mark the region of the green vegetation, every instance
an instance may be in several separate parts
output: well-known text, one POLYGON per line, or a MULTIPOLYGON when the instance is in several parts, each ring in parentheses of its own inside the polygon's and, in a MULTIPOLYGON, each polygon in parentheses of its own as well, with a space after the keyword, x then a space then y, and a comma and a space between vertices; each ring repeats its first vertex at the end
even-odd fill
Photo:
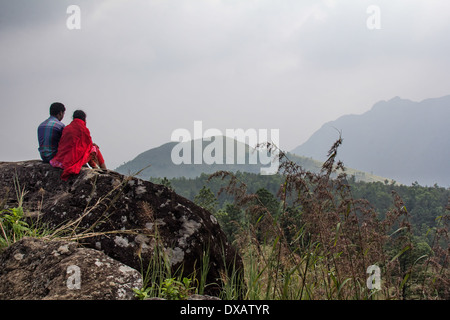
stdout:
MULTIPOLYGON (((437 186, 421 186, 415 183, 411 186, 400 185, 390 182, 370 182, 355 181, 354 176, 349 176, 347 181, 354 199, 363 199, 369 202, 376 212, 379 219, 384 219, 387 212, 395 208, 394 194, 399 195, 408 211, 413 230, 415 236, 430 244, 433 238, 429 230, 437 227, 437 219, 445 213, 445 208, 450 198, 450 189, 437 186)), ((204 207, 222 220, 227 219, 227 215, 235 215, 230 221, 241 222, 244 216, 243 212, 233 204, 234 198, 228 194, 222 193, 218 196, 220 190, 228 184, 227 180, 216 178, 210 179, 210 175, 203 174, 199 177, 192 179, 181 178, 167 179, 154 178, 150 181, 168 186, 181 195, 204 207), (208 198, 200 201, 205 194, 209 194, 208 198)), ((277 195, 286 178, 281 174, 266 176, 252 173, 238 172, 233 175, 237 180, 245 182, 248 193, 258 194, 263 202, 270 201, 270 210, 276 217, 278 214, 275 209, 280 210, 281 202, 277 195)), ((286 206, 290 212, 298 211, 294 206, 286 206)), ((227 228, 228 223, 224 220, 223 227, 227 228)))
MULTIPOLYGON (((228 266, 228 274, 222 274, 220 299, 303 299, 334 299, 350 300, 373 299, 450 299, 449 247, 448 228, 450 208, 450 190, 436 186, 425 187, 414 184, 410 187, 393 184, 388 181, 371 183, 359 182, 347 175, 341 162, 334 163, 339 141, 330 150, 329 157, 319 172, 308 172, 281 153, 280 175, 264 176, 248 173, 233 173, 221 171, 209 176, 203 175, 196 179, 154 179, 205 208, 215 215, 229 239, 238 250, 244 262, 244 274, 233 265, 228 266), (369 271, 371 266, 377 266, 380 271, 380 286, 368 287, 369 271)), ((182 267, 174 272, 171 268, 162 245, 155 245, 153 257, 146 265, 142 264, 143 287, 135 291, 138 299, 153 297, 169 299, 184 299, 194 293, 203 294, 207 288, 206 279, 210 267, 207 247, 195 273, 184 275, 182 267)), ((90 229, 80 235, 75 230, 80 221, 74 221, 53 231, 31 225, 25 216, 21 200, 26 192, 16 183, 19 207, 3 209, 0 213, 0 246, 5 247, 25 236, 44 236, 50 239, 55 238, 76 240, 95 235, 90 229)), ((80 220, 103 200, 89 205, 81 215, 80 220)))
POLYGON ((31 230, 28 224, 23 219, 23 207, 13 208, 0 211, 0 226, 1 232, 0 243, 0 247, 6 247, 13 243, 22 238, 26 235, 31 233, 31 230))
POLYGON ((12 208, 7 208, 4 204, 0 203, 0 252, 5 248, 25 237, 43 237, 48 234, 48 230, 39 224, 39 220, 34 223, 32 223, 25 218, 23 206, 23 200, 26 194, 25 188, 21 188, 17 176, 14 180, 14 184, 17 201, 17 206, 12 208))
POLYGON ((448 231, 450 190, 436 186, 423 188, 416 183, 409 187, 395 184, 389 181, 372 183, 358 182, 347 174, 341 162, 334 163, 339 142, 330 150, 329 157, 318 174, 302 169, 283 154, 279 175, 271 176, 243 173, 218 172, 210 176, 203 175, 196 179, 170 179, 171 188, 211 211, 218 219, 229 239, 238 249, 244 260, 245 278, 240 286, 238 278, 228 280, 236 284, 233 288, 225 286, 225 298, 242 296, 246 299, 449 299, 449 246, 448 231), (369 277, 368 268, 375 265, 381 269, 381 287, 368 289, 367 282, 369 277))

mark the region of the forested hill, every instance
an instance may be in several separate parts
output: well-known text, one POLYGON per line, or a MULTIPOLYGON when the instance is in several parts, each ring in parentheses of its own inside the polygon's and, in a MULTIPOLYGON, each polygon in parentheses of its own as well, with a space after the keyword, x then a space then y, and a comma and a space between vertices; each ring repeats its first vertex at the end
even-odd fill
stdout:
MULTIPOLYGON (((175 142, 170 142, 143 152, 133 159, 118 167, 115 171, 127 175, 133 175, 138 173, 137 177, 147 180, 151 178, 180 178, 178 177, 192 178, 199 177, 202 173, 211 174, 218 171, 260 173, 260 168, 265 168, 269 166, 259 163, 250 165, 249 156, 255 150, 248 145, 225 137, 216 137, 213 139, 223 139, 223 155, 222 164, 215 163, 211 164, 202 163, 200 164, 194 164, 194 154, 198 152, 203 155, 207 150, 208 147, 212 142, 204 140, 197 144, 198 140, 192 141, 184 142, 185 148, 190 149, 190 163, 175 164, 171 157, 173 149, 179 143, 175 142), (226 147, 229 141, 235 148, 233 164, 226 164, 228 155, 226 147), (238 155, 238 148, 244 149, 246 154, 238 155)), ((287 154, 290 160, 300 165, 306 170, 313 172, 319 172, 323 163, 308 157, 304 157, 291 154, 287 154)), ((382 177, 350 168, 346 168, 348 176, 355 176, 356 180, 369 182, 376 181, 385 181, 391 177, 382 177)), ((326 154, 332 144, 332 142, 322 150, 326 154)))
POLYGON ((343 160, 346 166, 360 170, 391 178, 401 183, 409 185, 416 181, 421 185, 427 185, 431 186, 435 184, 446 187, 450 187, 450 95, 441 98, 429 99, 419 102, 415 102, 397 97, 388 101, 382 101, 375 104, 370 111, 360 115, 349 115, 343 116, 336 120, 325 124, 312 135, 310 139, 291 152, 303 156, 311 157, 320 161, 324 161, 326 155, 323 151, 335 141, 339 135, 338 131, 342 132, 343 143, 339 150, 338 158, 343 160))
MULTIPOLYGON (((380 218, 384 218, 386 213, 394 207, 393 191, 397 193, 403 201, 416 234, 421 237, 427 237, 429 228, 434 228, 438 217, 445 215, 446 208, 450 203, 450 189, 436 186, 428 187, 415 184, 409 186, 380 182, 369 183, 365 182, 357 182, 351 177, 349 181, 354 199, 365 199, 376 209, 380 218)), ((208 208, 214 212, 226 210, 228 204, 233 203, 233 198, 224 194, 217 198, 219 190, 226 185, 228 181, 215 178, 208 181, 209 175, 203 174, 199 177, 194 179, 179 178, 171 179, 153 179, 154 182, 165 184, 169 186, 179 194, 194 201, 207 189, 213 194, 214 198, 209 200, 214 207, 208 208)), ((265 176, 249 173, 237 173, 236 178, 246 184, 248 193, 256 193, 263 194, 267 203, 271 203, 274 210, 279 210, 280 202, 277 196, 279 190, 285 179, 279 175, 265 176)), ((278 212, 272 212, 276 216, 278 212)), ((427 242, 432 240, 427 238, 427 242)))

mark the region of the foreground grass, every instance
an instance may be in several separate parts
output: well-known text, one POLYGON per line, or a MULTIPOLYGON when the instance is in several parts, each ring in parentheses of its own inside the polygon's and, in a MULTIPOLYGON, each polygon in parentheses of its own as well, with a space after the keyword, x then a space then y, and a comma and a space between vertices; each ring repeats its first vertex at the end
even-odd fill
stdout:
MULTIPOLYGON (((441 299, 448 300, 450 287, 448 225, 449 215, 445 214, 437 218, 437 228, 428 231, 433 237, 432 245, 426 249, 415 244, 407 210, 399 197, 394 195, 395 209, 386 213, 384 220, 380 220, 368 203, 353 198, 344 174, 340 174, 337 179, 330 179, 331 173, 336 171, 332 151, 320 174, 305 172, 288 161, 283 163, 286 179, 280 190, 282 205, 276 215, 272 214, 255 194, 247 194, 245 184, 229 173, 220 172, 213 176, 231 179, 226 191, 235 196, 235 203, 245 214, 245 221, 229 221, 236 229, 234 244, 243 259, 245 270, 237 270, 235 265, 228 266, 229 273, 218 279, 222 286, 220 298, 228 300, 240 299, 249 300, 302 300, 441 299), (380 271, 377 275, 369 272, 374 265, 380 271)), ((195 272, 184 276, 182 268, 172 271, 162 246, 156 245, 152 260, 141 268, 144 286, 135 292, 138 299, 157 297, 167 299, 185 299, 193 293, 203 294, 208 288, 206 277, 209 270, 209 254, 207 249, 195 272)), ((37 221, 27 219, 22 205, 26 191, 15 179, 15 186, 18 206, 14 208, 3 208, 0 212, 0 251, 24 237, 37 237, 49 240, 58 239, 74 241, 99 234, 85 231, 78 233, 76 228, 81 220, 103 200, 87 207, 78 220, 52 230, 37 221)), ((336 168, 342 170, 342 164, 336 168)))
POLYGON ((219 192, 226 192, 235 198, 234 205, 243 211, 244 217, 236 225, 240 229, 233 234, 235 245, 244 259, 245 271, 245 286, 241 295, 246 299, 306 299, 346 300, 391 299, 450 299, 449 244, 448 223, 450 219, 450 202, 443 214, 436 218, 436 226, 427 231, 427 235, 433 239, 431 245, 418 241, 414 235, 408 210, 399 195, 393 192, 393 209, 385 213, 382 219, 366 199, 354 199, 342 162, 335 163, 336 151, 343 140, 339 139, 329 151, 329 157, 319 173, 308 172, 288 159, 284 153, 280 152, 280 171, 285 178, 278 193, 282 206, 274 211, 256 194, 248 194, 245 183, 229 172, 218 172, 210 178, 229 179, 228 185, 219 192))

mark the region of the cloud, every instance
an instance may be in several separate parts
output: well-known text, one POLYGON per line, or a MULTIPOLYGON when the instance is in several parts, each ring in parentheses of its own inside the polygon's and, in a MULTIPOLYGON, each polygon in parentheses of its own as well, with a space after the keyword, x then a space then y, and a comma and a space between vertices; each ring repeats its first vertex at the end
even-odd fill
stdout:
POLYGON ((69 107, 65 123, 70 122, 70 111, 83 107, 88 114, 88 126, 113 167, 148 149, 169 141, 172 131, 178 128, 191 128, 194 120, 202 120, 206 128, 251 128, 280 129, 280 144, 288 150, 297 146, 324 123, 347 113, 362 113, 378 101, 396 96, 417 100, 449 94, 446 85, 449 81, 449 53, 450 3, 439 1, 376 1, 381 11, 381 30, 368 30, 366 26, 367 8, 373 1, 226 0, 138 0, 76 1, 81 9, 81 30, 71 31, 66 28, 67 8, 73 1, 32 1, 17 0, 0 2, 0 129, 3 136, 8 135, 9 139, 0 143, 3 160, 38 157, 35 133, 38 123, 46 118, 51 101, 62 101, 69 107))

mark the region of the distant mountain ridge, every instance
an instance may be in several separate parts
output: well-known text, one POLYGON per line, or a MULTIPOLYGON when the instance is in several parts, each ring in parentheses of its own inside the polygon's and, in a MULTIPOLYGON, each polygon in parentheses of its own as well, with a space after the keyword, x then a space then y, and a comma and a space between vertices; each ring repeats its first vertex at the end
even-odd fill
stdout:
MULTIPOLYGON (((172 142, 166 143, 158 147, 145 151, 132 160, 127 162, 115 169, 117 172, 130 175, 139 172, 138 177, 145 179, 149 179, 150 177, 171 178, 181 177, 192 178, 199 176, 203 173, 213 173, 220 170, 235 171, 239 170, 254 173, 259 172, 261 165, 235 164, 194 164, 194 160, 195 148, 199 146, 193 141, 183 142, 187 148, 191 148, 190 155, 191 163, 174 164, 171 157, 172 151, 179 142, 172 142)), ((202 150, 199 151, 203 154, 204 147, 212 142, 204 140, 201 144, 202 150)), ((246 152, 246 157, 248 157, 249 147, 244 145, 246 152)), ((235 158, 233 163, 238 163, 237 158, 237 153, 235 153, 235 158)), ((223 163, 226 163, 226 153, 224 153, 223 163)), ((236 141, 235 148, 241 143, 236 141)), ((247 163, 244 159, 241 161, 247 163)))
MULTIPOLYGON (((195 148, 201 147, 200 153, 204 151, 206 147, 213 142, 205 140, 198 144, 193 141, 184 142, 186 148, 190 148, 191 164, 174 164, 171 157, 173 151, 178 142, 170 142, 143 152, 132 160, 127 162, 115 169, 118 172, 127 175, 134 175, 138 173, 137 177, 142 179, 161 178, 165 177, 169 179, 182 177, 189 178, 194 178, 199 177, 202 173, 211 174, 221 170, 235 172, 239 171, 253 173, 261 173, 261 168, 266 168, 270 166, 259 162, 256 164, 250 164, 249 158, 254 149, 247 145, 227 137, 220 136, 213 139, 223 139, 223 146, 231 142, 235 149, 233 161, 229 161, 234 164, 226 164, 230 156, 224 148, 223 155, 223 164, 208 164, 204 163, 200 164, 193 164, 195 148), (245 155, 240 153, 236 152, 239 147, 245 149, 245 155)), ((317 172, 321 169, 322 163, 313 159, 292 154, 288 154, 289 159, 299 164, 306 170, 317 172)), ((349 168, 347 172, 350 176, 354 175, 357 181, 385 181, 386 178, 372 175, 368 173, 355 170, 349 168)), ((331 146, 327 146, 326 151, 331 146)))
POLYGON ((304 143, 290 152, 298 155, 311 157, 320 161, 325 161, 327 149, 339 137, 339 130, 342 134, 343 143, 338 152, 338 159, 342 160, 346 166, 383 176, 389 177, 401 183, 410 184, 416 181, 423 185, 438 185, 446 187, 450 187, 450 95, 439 98, 427 99, 420 102, 415 102, 397 97, 387 101, 381 101, 375 104, 372 109, 361 115, 346 115, 325 124, 304 143))

